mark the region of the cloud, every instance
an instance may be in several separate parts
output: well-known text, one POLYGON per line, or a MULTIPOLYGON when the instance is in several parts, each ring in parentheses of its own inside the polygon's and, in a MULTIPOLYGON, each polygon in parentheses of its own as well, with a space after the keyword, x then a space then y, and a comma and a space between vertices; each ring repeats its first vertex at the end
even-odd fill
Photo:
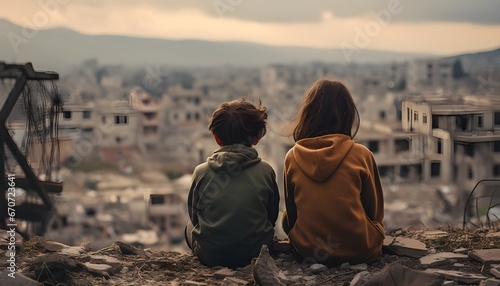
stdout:
MULTIPOLYGON (((173 0, 166 1, 161 0, 142 1, 140 5, 147 5, 156 9, 167 11, 198 10, 209 16, 215 17, 219 16, 216 7, 225 5, 234 8, 226 17, 251 21, 270 23, 277 22, 291 23, 296 22, 320 22, 322 13, 327 11, 340 18, 358 17, 384 8, 392 2, 397 2, 408 8, 403 15, 397 18, 395 22, 461 22, 483 24, 500 24, 500 1, 496 0, 467 1, 445 0, 414 0, 354 0, 347 2, 343 0, 317 0, 301 1, 279 0, 219 0, 197 1, 173 0)), ((105 1, 95 0, 80 1, 91 7, 109 6, 107 7, 136 6, 140 2, 129 0, 109 0, 105 1)))
POLYGON ((391 3, 397 2, 407 8, 394 22, 456 22, 482 24, 489 25, 500 24, 500 1, 496 0, 467 1, 447 0, 364 0, 352 0, 348 2, 344 0, 310 0, 306 1, 296 0, 211 0, 197 1, 175 0, 151 0, 145 1, 123 0, 40 0, 36 1, 28 0, 15 0, 17 1, 0 0, 8 10, 15 14, 32 9, 34 3, 38 3, 55 1, 68 2, 67 6, 79 5, 97 10, 101 9, 106 10, 112 9, 117 10, 126 9, 130 7, 149 7, 158 11, 175 12, 186 10, 197 10, 211 17, 218 17, 217 8, 225 5, 233 9, 229 13, 225 13, 224 17, 264 23, 289 23, 320 22, 324 12, 329 12, 340 18, 348 18, 359 17, 384 8, 391 3))
MULTIPOLYGON (((319 1, 290 1, 287 7, 282 0, 265 1, 257 0, 221 0, 232 5, 216 7, 212 1, 162 1, 158 0, 142 1, 120 0, 119 6, 116 0, 99 1, 95 0, 80 1, 72 0, 43 0, 36 5, 25 0, 20 0, 11 5, 9 11, 1 10, 0 15, 18 24, 25 25, 25 19, 30 20, 42 10, 40 3, 50 1, 61 1, 68 4, 61 4, 45 26, 39 28, 61 26, 90 34, 113 34, 157 38, 180 39, 197 39, 219 41, 245 41, 280 46, 300 46, 330 48, 336 48, 348 45, 354 47, 358 50, 371 49, 434 54, 451 54, 499 47, 500 24, 484 24, 467 21, 403 21, 399 19, 413 13, 421 13, 410 0, 401 0, 398 6, 396 0, 363 2, 354 0, 348 6, 332 9, 337 0, 325 2, 319 9, 318 5, 319 1), (387 23, 382 23, 375 15, 381 11, 387 11, 389 4, 398 7, 397 13, 391 13, 387 23), (276 20, 271 22, 259 21, 249 16, 258 11, 256 3, 260 3, 261 18, 281 14, 276 20), (358 42, 361 37, 365 37, 365 41, 361 46, 358 42), (298 12, 299 7, 304 10, 302 14, 298 12), (310 3, 310 7, 305 7, 305 2, 310 3), (239 13, 248 15, 240 18, 239 13), (370 3, 362 7, 361 3, 370 3), (226 10, 219 9, 226 6, 226 10)), ((457 6, 464 7, 463 1, 457 1, 457 6)), ((438 6, 449 1, 440 0, 438 6)), ((421 0, 419 4, 428 0, 421 0)))

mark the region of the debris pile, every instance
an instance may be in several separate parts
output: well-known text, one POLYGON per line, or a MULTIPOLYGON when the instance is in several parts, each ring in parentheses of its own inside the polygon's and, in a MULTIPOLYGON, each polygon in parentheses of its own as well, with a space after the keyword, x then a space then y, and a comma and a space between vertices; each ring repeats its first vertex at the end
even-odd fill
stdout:
MULTIPOLYGON (((2 263, 4 267, 0 275, 0 285, 78 285, 192 285, 196 286, 213 285, 387 285, 500 285, 500 229, 465 231, 449 228, 442 230, 410 230, 404 229, 394 230, 388 233, 384 243, 383 254, 376 263, 369 265, 365 264, 351 265, 346 263, 336 267, 328 267, 320 263, 303 263, 297 260, 286 240, 276 241, 275 253, 271 255, 267 247, 263 247, 259 256, 248 266, 236 269, 220 267, 209 268, 201 265, 197 258, 190 253, 180 253, 172 251, 153 251, 136 247, 118 241, 107 247, 94 251, 89 243, 71 246, 37 237, 24 241, 18 236, 15 245, 15 279, 9 273, 7 258, 2 263)), ((5 257, 9 257, 9 232, 1 230, 0 235, 0 247, 5 257)))

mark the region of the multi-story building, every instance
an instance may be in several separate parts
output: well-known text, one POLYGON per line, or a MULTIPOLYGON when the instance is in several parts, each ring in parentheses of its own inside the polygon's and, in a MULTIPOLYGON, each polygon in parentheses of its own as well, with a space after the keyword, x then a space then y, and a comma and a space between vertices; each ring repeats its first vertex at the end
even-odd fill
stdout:
POLYGON ((97 102, 95 109, 97 113, 97 123, 102 133, 102 139, 99 140, 100 153, 101 159, 105 161, 116 162, 130 158, 139 152, 138 128, 139 126, 138 112, 132 109, 128 101, 117 101, 107 101, 97 102))
POLYGON ((466 76, 460 60, 455 58, 440 58, 436 59, 420 59, 412 61, 408 64, 407 85, 409 91, 436 90, 446 91, 449 90, 457 90, 460 80, 466 76))
POLYGON ((411 132, 418 135, 412 145, 421 156, 422 176, 425 181, 446 184, 456 183, 470 191, 479 180, 490 178, 500 178, 500 96, 474 96, 448 97, 426 96, 414 96, 404 100, 402 107, 402 126, 404 131, 411 132))
POLYGON ((63 153, 73 157, 72 160, 79 163, 81 160, 93 158, 92 155, 98 154, 102 160, 110 162, 118 162, 121 160, 129 158, 134 154, 138 153, 139 140, 138 131, 139 126, 137 112, 131 108, 129 102, 125 101, 101 101, 85 105, 68 105, 64 106, 62 114, 59 115, 59 134, 72 138, 73 144, 65 147, 63 153))
POLYGON ((413 151, 418 147, 414 139, 418 135, 403 131, 399 122, 395 121, 370 121, 366 120, 361 122, 360 128, 354 141, 364 145, 371 150, 378 165, 380 176, 385 182, 390 184, 407 182, 412 183, 419 182, 422 178, 422 171, 420 163, 421 159, 420 154, 413 151))
POLYGON ((180 87, 172 87, 164 97, 163 105, 166 113, 164 119, 165 128, 163 130, 161 136, 161 155, 165 162, 184 170, 192 170, 196 165, 205 160, 207 156, 217 148, 217 147, 207 128, 209 116, 215 109, 206 99, 202 89, 184 89, 180 87))
POLYGON ((150 152, 158 149, 161 137, 160 135, 164 125, 163 122, 163 117, 164 113, 161 109, 161 99, 152 96, 142 89, 140 88, 135 88, 131 91, 129 99, 132 108, 138 112, 139 136, 138 137, 140 149, 144 152, 150 152))

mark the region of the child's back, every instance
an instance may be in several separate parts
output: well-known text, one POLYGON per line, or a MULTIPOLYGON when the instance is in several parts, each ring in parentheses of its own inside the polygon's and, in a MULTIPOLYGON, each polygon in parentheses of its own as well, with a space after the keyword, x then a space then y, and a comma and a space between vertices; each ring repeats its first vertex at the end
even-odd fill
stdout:
POLYGON ((265 244, 271 247, 274 234, 274 223, 277 217, 278 207, 277 190, 274 172, 270 166, 259 158, 255 149, 239 144, 221 147, 209 158, 207 162, 198 166, 195 170, 191 195, 189 201, 194 203, 189 207, 193 214, 193 223, 195 227, 192 233, 194 241, 193 249, 203 263, 209 266, 221 265, 235 267, 247 265, 251 259, 259 254, 261 246, 265 244), (268 217, 268 215, 275 215, 275 217, 268 217))
POLYGON ((227 141, 222 142, 220 137, 213 130, 215 139, 221 146, 206 162, 196 167, 193 178, 188 200, 189 213, 192 224, 187 230, 187 242, 204 265, 211 266, 226 266, 234 268, 248 265, 252 258, 258 256, 261 246, 265 243, 271 250, 274 233, 274 226, 278 215, 279 197, 275 173, 270 165, 258 157, 258 152, 250 146, 256 144, 263 135, 262 130, 255 134, 249 134, 250 141, 241 144, 227 141))

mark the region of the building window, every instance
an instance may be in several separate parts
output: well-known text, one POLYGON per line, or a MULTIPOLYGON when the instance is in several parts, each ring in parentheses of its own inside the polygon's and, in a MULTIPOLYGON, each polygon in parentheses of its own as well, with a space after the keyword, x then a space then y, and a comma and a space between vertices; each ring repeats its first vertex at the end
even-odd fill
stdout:
POLYGON ((423 124, 427 124, 427 114, 425 113, 423 113, 422 118, 423 122, 422 120, 423 124))
POLYGON ((90 119, 91 117, 91 112, 89 111, 83 111, 83 118, 86 119, 90 119))
POLYGON ((436 115, 432 115, 432 128, 434 129, 439 128, 439 117, 436 115))
POLYGON ((380 177, 384 177, 388 176, 388 167, 386 166, 379 166, 378 168, 380 177))
POLYGON ((478 115, 477 118, 477 127, 483 127, 483 117, 482 115, 478 115))
POLYGON ((431 177, 439 177, 440 175, 440 162, 431 162, 431 177))
POLYGON ((128 116, 115 116, 115 124, 128 124, 128 116))
POLYGON ((72 112, 70 111, 64 111, 63 114, 63 118, 67 120, 70 120, 72 117, 72 112))
POLYGON ((410 166, 406 165, 401 165, 400 168, 399 172, 399 176, 402 178, 408 178, 410 175, 411 169, 410 171, 410 166))
POLYGON ((497 164, 493 165, 493 176, 498 177, 500 176, 500 164, 497 164))
POLYGON ((144 114, 144 115, 147 120, 151 120, 156 118, 157 117, 157 113, 153 112, 147 112, 145 113, 144 114))
POLYGON ((407 121, 410 122, 411 114, 410 108, 407 108, 407 121))
POLYGON ((83 133, 92 133, 93 132, 93 128, 83 128, 81 129, 83 133))
POLYGON ((143 130, 143 134, 146 135, 153 135, 157 134, 158 128, 157 126, 145 126, 143 130))
POLYGON ((105 124, 106 122, 106 118, 107 117, 103 116, 101 118, 102 123, 105 124))
POLYGON ((458 116, 456 116, 456 126, 458 130, 465 131, 467 130, 468 120, 466 116, 460 115, 458 116))
POLYGON ((500 152, 500 141, 493 141, 493 151, 496 152, 500 152))
POLYGON ((474 145, 472 144, 466 144, 468 145, 464 145, 464 152, 467 156, 472 157, 474 157, 474 145))
POLYGON ((416 110, 414 113, 414 121, 418 121, 418 113, 416 110))
POLYGON ((439 154, 443 154, 443 144, 442 139, 437 139, 437 153, 439 154))
POLYGON ((119 137, 115 137, 115 141, 117 144, 121 143, 122 139, 119 137))
POLYGON ((189 113, 186 113, 186 120, 189 121, 191 120, 191 113, 187 112, 189 113))
POLYGON ((396 139, 395 141, 395 145, 396 153, 407 151, 409 151, 410 147, 410 143, 408 139, 396 139))
POLYGON ((494 117, 494 125, 500 125, 500 112, 495 112, 494 117))
POLYGON ((471 167, 469 167, 468 170, 468 179, 473 179, 474 178, 473 171, 471 167))
POLYGON ((382 121, 383 120, 386 118, 386 114, 385 111, 380 111, 379 113, 379 117, 382 121))
POLYGON ((372 152, 373 153, 377 153, 379 150, 379 141, 378 141, 373 140, 368 142, 368 147, 372 152))
POLYGON ((162 195, 150 195, 150 204, 153 205, 163 205, 164 203, 164 196, 162 195))

